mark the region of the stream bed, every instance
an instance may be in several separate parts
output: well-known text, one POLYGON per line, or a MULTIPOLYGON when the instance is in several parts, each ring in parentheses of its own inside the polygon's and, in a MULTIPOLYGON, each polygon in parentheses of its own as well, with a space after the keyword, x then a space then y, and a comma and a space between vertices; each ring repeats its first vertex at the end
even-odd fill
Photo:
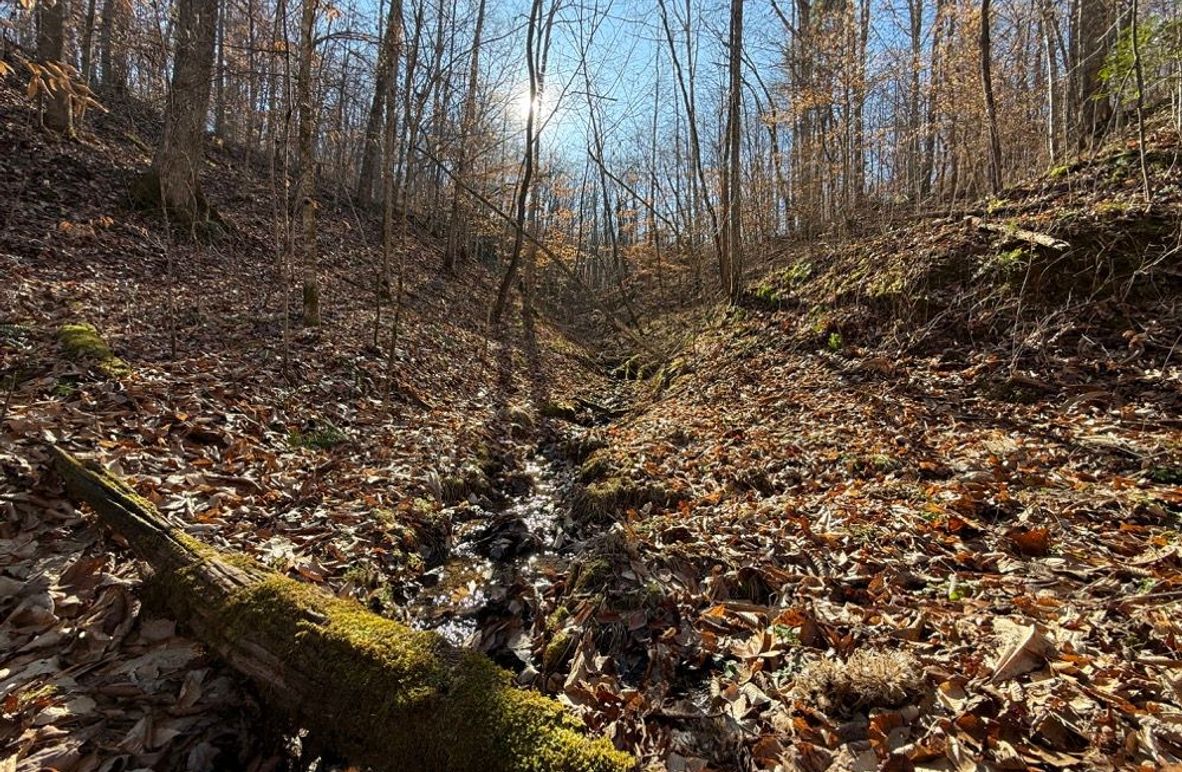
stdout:
MULTIPOLYGON (((497 505, 474 498, 455 508, 448 558, 440 565, 425 572, 405 590, 410 597, 404 606, 414 627, 436 631, 457 646, 481 647, 482 624, 491 617, 524 616, 529 599, 545 592, 566 569, 574 542, 569 536, 570 504, 576 472, 553 444, 537 447, 524 461, 520 478, 528 483, 524 492, 509 496, 507 503, 497 505)), ((528 655, 517 657, 528 664, 528 655)))

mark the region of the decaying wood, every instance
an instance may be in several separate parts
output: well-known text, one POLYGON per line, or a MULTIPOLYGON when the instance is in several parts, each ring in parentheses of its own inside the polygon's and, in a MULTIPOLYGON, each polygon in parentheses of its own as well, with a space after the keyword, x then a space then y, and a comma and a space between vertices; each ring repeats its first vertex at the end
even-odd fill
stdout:
POLYGON ((149 588, 189 630, 229 664, 255 682, 271 705, 288 715, 317 742, 356 763, 382 770, 625 770, 634 763, 604 740, 584 737, 577 721, 552 699, 512 687, 509 674, 478 653, 456 649, 435 633, 420 631, 370 613, 357 604, 267 570, 249 558, 219 551, 192 538, 163 518, 152 504, 94 462, 83 462, 54 447, 55 466, 71 496, 93 507, 103 523, 122 536, 152 571, 149 588))
POLYGON ((1018 240, 1057 251, 1065 251, 1071 247, 1067 242, 1057 239, 1049 235, 1024 229, 1011 225, 985 222, 982 218, 973 216, 968 218, 969 222, 979 230, 1000 234, 1014 240, 1018 240))

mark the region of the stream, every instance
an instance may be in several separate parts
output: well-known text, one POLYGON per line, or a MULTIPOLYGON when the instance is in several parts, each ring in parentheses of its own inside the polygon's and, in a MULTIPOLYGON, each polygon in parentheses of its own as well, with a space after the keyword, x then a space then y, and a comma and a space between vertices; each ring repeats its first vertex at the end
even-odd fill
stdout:
POLYGON ((522 616, 526 610, 522 600, 534 593, 541 594, 565 571, 574 542, 568 534, 571 496, 576 472, 554 443, 537 447, 525 459, 521 471, 529 483, 527 491, 510 497, 506 504, 496 505, 482 499, 479 504, 471 501, 453 508, 454 521, 448 557, 441 565, 431 568, 405 589, 410 598, 404 605, 415 628, 435 630, 456 646, 478 647, 481 642, 481 623, 492 616, 522 616))

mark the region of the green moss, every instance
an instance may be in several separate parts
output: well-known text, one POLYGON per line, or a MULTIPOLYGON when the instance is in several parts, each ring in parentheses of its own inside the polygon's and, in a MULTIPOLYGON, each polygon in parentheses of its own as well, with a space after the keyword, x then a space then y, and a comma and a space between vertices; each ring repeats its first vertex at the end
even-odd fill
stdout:
POLYGON ((289 444, 295 447, 324 450, 334 447, 347 441, 349 436, 330 422, 324 426, 305 432, 296 431, 291 433, 288 438, 289 444))
POLYGON ((58 331, 58 337, 67 356, 74 361, 91 363, 99 370, 110 377, 120 377, 130 373, 130 369, 124 361, 117 357, 92 325, 84 323, 62 325, 58 331))
POLYGON ((542 405, 540 412, 543 417, 553 419, 575 422, 578 418, 578 408, 573 403, 558 401, 548 401, 542 405))
POLYGON ((566 606, 558 606, 547 618, 545 623, 546 629, 556 631, 563 627, 572 614, 566 606))
POLYGON ((683 358, 678 357, 672 360, 661 368, 657 375, 659 388, 668 388, 681 376, 693 371, 692 366, 683 358))
MULTIPOLYGON (((418 631, 371 613, 355 602, 330 596, 315 588, 272 573, 233 592, 215 598, 200 580, 200 565, 169 577, 174 608, 200 604, 204 611, 202 637, 220 651, 241 651, 259 640, 283 662, 283 672, 331 686, 317 705, 294 705, 294 719, 320 741, 347 755, 350 749, 381 747, 381 756, 359 756, 349 760, 383 769, 585 770, 592 772, 632 769, 633 761, 603 740, 583 737, 580 724, 556 703, 539 694, 513 688, 509 674, 478 653, 453 650, 435 633, 418 631), (357 720, 354 724, 339 720, 346 714, 357 720)), ((283 682, 259 683, 264 692, 282 702, 283 682)))
POLYGON ((679 494, 657 483, 638 483, 626 477, 616 476, 577 487, 572 505, 572 513, 577 520, 585 522, 601 522, 614 518, 629 508, 642 506, 650 503, 660 506, 666 506, 674 503, 680 498, 679 494))
POLYGON ((1182 485, 1182 467, 1174 466, 1161 466, 1150 469, 1147 476, 1152 481, 1159 484, 1168 485, 1182 485))
POLYGON ((371 614, 360 605, 261 568, 250 558, 225 554, 165 525, 153 507, 117 478, 59 451, 56 463, 72 493, 94 503, 102 518, 126 537, 135 550, 153 559, 155 594, 213 651, 253 678, 271 706, 287 713, 295 725, 308 730, 310 741, 335 750, 355 764, 382 770, 480 769, 529 772, 570 769, 579 772, 620 772, 634 768, 633 759, 615 750, 607 740, 585 738, 580 723, 544 695, 513 688, 510 675, 479 653, 455 649, 438 636, 371 614))
POLYGON ((609 586, 615 574, 615 570, 610 560, 602 556, 596 556, 575 563, 572 567, 571 590, 574 594, 589 594, 603 591, 609 586))
POLYGON ((564 439, 562 443, 562 451, 565 456, 575 463, 581 463, 597 451, 606 447, 607 443, 599 433, 587 431, 575 434, 564 439))
POLYGON ((630 357, 610 372, 613 377, 624 380, 644 380, 655 374, 659 368, 659 363, 648 360, 642 355, 638 354, 630 357))
POLYGON ((907 285, 906 275, 896 266, 886 265, 870 279, 866 286, 870 296, 874 298, 885 298, 899 295, 903 293, 907 285))
POLYGON ((619 610, 628 611, 643 609, 653 610, 661 605, 665 597, 665 593, 659 582, 650 579, 638 586, 631 587, 623 592, 613 594, 613 607, 619 610))
POLYGON ((76 379, 68 377, 56 379, 52 392, 53 396, 63 399, 70 399, 79 391, 79 385, 76 379))
POLYGON ((799 260, 784 271, 784 277, 791 285, 796 286, 802 284, 812 276, 814 268, 811 262, 807 260, 799 260))
POLYGON ((777 307, 782 304, 784 298, 778 290, 776 286, 765 281, 757 285, 752 292, 753 296, 767 306, 777 307))
POLYGON ((591 454, 578 470, 578 480, 585 484, 593 482, 607 475, 611 470, 612 466, 608 454, 599 451, 591 454))
POLYGON ((1005 270, 1010 270, 1021 266, 1027 256, 1027 251, 1020 246, 1013 249, 999 253, 995 259, 995 263, 1005 270))
POLYGON ((573 504, 572 511, 576 518, 583 521, 600 521, 611 518, 621 508, 634 497, 635 487, 629 479, 620 477, 613 477, 586 486, 577 492, 573 504))
POLYGON ((544 670, 548 672, 553 672, 563 665, 573 652, 575 640, 573 635, 568 631, 557 632, 547 645, 543 652, 542 663, 544 670))
POLYGON ((470 464, 465 466, 455 473, 443 477, 440 482, 440 494, 444 504, 454 504, 465 500, 471 495, 487 495, 494 489, 489 476, 485 469, 476 465, 470 464))

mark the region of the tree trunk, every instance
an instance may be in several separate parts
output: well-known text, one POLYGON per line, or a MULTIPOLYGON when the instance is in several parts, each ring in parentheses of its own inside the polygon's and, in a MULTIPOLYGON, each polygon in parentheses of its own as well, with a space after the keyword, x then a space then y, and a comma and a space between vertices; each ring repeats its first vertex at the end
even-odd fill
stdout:
POLYGON ((988 170, 990 191, 995 196, 1000 193, 1002 185, 1002 174, 1001 170, 1002 156, 991 74, 991 40, 990 36, 991 0, 982 0, 981 5, 980 35, 979 39, 981 80, 985 105, 989 143, 989 157, 988 170))
POLYGON ((80 80, 89 88, 93 82, 93 41, 96 19, 96 0, 88 0, 81 43, 81 67, 80 80))
MULTIPOLYGON (((68 17, 67 0, 58 0, 53 3, 41 2, 37 4, 37 56, 41 63, 65 68, 65 21, 68 17)), ((48 83, 47 106, 43 115, 44 123, 51 129, 72 138, 75 132, 70 101, 70 88, 68 84, 60 82, 58 78, 50 77, 48 83)))
POLYGON ((742 287, 741 172, 741 117, 743 0, 731 0, 729 55, 729 96, 728 100, 726 165, 722 175, 721 198, 724 215, 722 240, 725 257, 720 262, 722 288, 733 303, 738 299, 742 287))
POLYGON ((125 94, 127 89, 128 65, 126 32, 127 22, 131 12, 128 0, 105 0, 102 15, 101 42, 100 40, 102 77, 101 82, 104 91, 112 95, 121 96, 125 94))
POLYGON ((1111 116, 1111 107, 1107 97, 1103 95, 1103 82, 1099 74, 1112 45, 1109 30, 1112 20, 1112 10, 1109 0, 1078 0, 1076 15, 1073 19, 1071 44, 1072 54, 1071 102, 1070 111, 1078 122, 1076 136, 1080 147, 1090 146, 1104 130, 1111 116))
POLYGON ((226 12, 219 16, 216 34, 216 64, 215 77, 214 136, 225 140, 227 130, 226 125, 227 112, 226 97, 226 56, 225 47, 226 25, 226 12))
POLYGON ((574 769, 601 771, 632 769, 633 761, 602 739, 587 739, 559 704, 541 695, 512 688, 510 675, 478 653, 454 649, 435 633, 418 631, 366 611, 360 605, 272 572, 244 556, 223 553, 198 541, 168 523, 152 505, 117 478, 54 447, 55 466, 71 496, 92 506, 104 524, 122 536, 153 572, 146 590, 161 601, 191 632, 231 666, 254 681, 271 704, 309 732, 311 740, 346 757, 350 762, 383 770, 507 770, 574 769))
POLYGON ((514 244, 509 263, 498 289, 496 300, 490 314, 490 322, 498 324, 508 303, 509 292, 516 275, 522 250, 528 199, 534 168, 534 144, 536 111, 534 107, 538 94, 538 83, 537 62, 535 58, 535 44, 542 13, 542 0, 533 0, 527 33, 527 44, 526 48, 529 83, 529 108, 527 113, 523 169, 517 193, 514 244))
POLYGON ((1057 129, 1061 107, 1057 98, 1059 77, 1057 53, 1054 43, 1054 30, 1057 23, 1054 14, 1054 5, 1048 0, 1042 0, 1042 22, 1044 53, 1046 60, 1046 103, 1047 115, 1046 128, 1047 150, 1051 164, 1057 163, 1060 154, 1057 129))
POLYGON ((374 202, 374 195, 378 164, 383 152, 383 114, 393 119, 397 110, 388 110, 385 103, 391 79, 397 80, 396 70, 400 53, 391 53, 391 35, 396 26, 401 29, 402 4, 391 2, 378 60, 375 81, 375 89, 368 116, 359 169, 356 195, 360 204, 370 207, 374 202))
POLYGON ((299 174, 296 203, 299 213, 303 275, 302 297, 303 301, 303 325, 308 326, 320 325, 320 308, 316 222, 314 135, 316 114, 316 106, 313 102, 313 72, 312 63, 315 41, 315 23, 318 0, 304 0, 301 17, 301 35, 296 98, 299 114, 297 135, 299 174))
POLYGON ((150 171, 141 177, 133 187, 133 196, 142 204, 155 203, 187 224, 209 219, 211 211, 201 192, 199 177, 204 157, 204 131, 209 98, 219 0, 179 0, 174 71, 166 105, 162 137, 150 171))
POLYGON ((479 73, 479 57, 485 16, 486 0, 479 0, 469 66, 467 88, 461 120, 456 163, 456 177, 460 182, 454 186, 448 240, 444 260, 444 270, 452 271, 468 238, 468 226, 462 200, 462 183, 467 181, 469 157, 469 145, 476 118, 476 101, 479 73))

